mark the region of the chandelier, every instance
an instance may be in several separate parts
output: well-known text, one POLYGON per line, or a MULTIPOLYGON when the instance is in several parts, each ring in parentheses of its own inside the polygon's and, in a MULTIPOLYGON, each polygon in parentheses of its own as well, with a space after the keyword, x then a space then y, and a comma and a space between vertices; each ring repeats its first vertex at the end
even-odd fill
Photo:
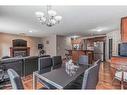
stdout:
POLYGON ((47 12, 45 15, 43 12, 39 11, 38 10, 35 14, 40 23, 49 27, 51 27, 57 24, 59 24, 62 18, 62 16, 57 15, 56 11, 52 10, 51 7, 52 6, 47 6, 47 12))

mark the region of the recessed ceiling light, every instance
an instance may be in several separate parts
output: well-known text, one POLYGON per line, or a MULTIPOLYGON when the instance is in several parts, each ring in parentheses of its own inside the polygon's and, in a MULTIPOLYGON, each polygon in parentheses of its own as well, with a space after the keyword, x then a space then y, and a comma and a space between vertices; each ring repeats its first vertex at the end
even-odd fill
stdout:
POLYGON ((29 32, 31 33, 34 32, 30 30, 29 32))
POLYGON ((70 37, 73 38, 74 38, 74 39, 79 37, 81 36, 75 35, 70 37))
POLYGON ((100 32, 104 29, 98 29, 95 31, 100 32))
POLYGON ((109 29, 106 27, 96 27, 96 28, 89 30, 92 31, 100 32, 105 31, 109 29))

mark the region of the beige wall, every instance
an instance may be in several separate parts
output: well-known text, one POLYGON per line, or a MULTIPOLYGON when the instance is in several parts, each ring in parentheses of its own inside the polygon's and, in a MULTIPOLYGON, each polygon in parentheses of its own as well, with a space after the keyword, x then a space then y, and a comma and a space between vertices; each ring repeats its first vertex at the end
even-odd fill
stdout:
POLYGON ((106 39, 106 58, 108 61, 109 55, 108 57, 109 53, 109 39, 111 39, 112 37, 113 41, 113 49, 112 54, 113 56, 117 56, 118 54, 118 43, 122 42, 121 41, 121 38, 120 31, 118 30, 114 31, 113 31, 106 34, 107 38, 106 39))
POLYGON ((64 59, 66 51, 65 49, 72 49, 71 42, 71 41, 70 37, 63 36, 53 35, 51 36, 49 36, 42 38, 43 43, 44 47, 44 49, 46 52, 46 54, 48 54, 52 56, 60 55, 60 57, 61 55, 64 59), (48 40, 49 43, 47 43, 48 40))
POLYGON ((48 54, 52 56, 59 55, 63 57, 65 57, 65 53, 66 53, 65 49, 70 49, 72 48, 71 44, 71 40, 70 37, 62 36, 51 35, 51 36, 40 38, 36 37, 32 37, 22 36, 11 34, 0 33, 0 57, 10 55, 10 47, 12 47, 12 40, 17 39, 22 39, 27 40, 27 46, 30 47, 30 55, 32 56, 34 55, 38 55, 38 47, 37 47, 39 43, 43 43, 44 47, 44 49, 46 52, 46 54, 48 54), (48 42, 50 43, 47 43, 48 42))
POLYGON ((52 56, 56 56, 56 35, 52 35, 50 36, 49 36, 42 38, 43 43, 44 47, 44 50, 47 52, 45 53, 52 56))
POLYGON ((22 39, 27 40, 27 46, 30 47, 30 53, 31 57, 33 55, 38 55, 38 43, 42 43, 42 42, 41 38, 33 37, 29 37, 16 35, 8 34, 0 33, 0 57, 10 55, 10 49, 8 48, 12 47, 12 40, 17 39, 22 39))
POLYGON ((64 58, 66 53, 68 52, 64 49, 72 49, 71 40, 71 38, 70 37, 62 36, 57 36, 57 55, 59 55, 63 57, 64 58))

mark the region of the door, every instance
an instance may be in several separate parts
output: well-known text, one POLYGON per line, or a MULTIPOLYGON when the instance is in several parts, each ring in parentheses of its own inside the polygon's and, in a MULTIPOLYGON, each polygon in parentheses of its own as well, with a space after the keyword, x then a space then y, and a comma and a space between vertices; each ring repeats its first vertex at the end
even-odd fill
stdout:
POLYGON ((109 39, 109 59, 111 59, 112 55, 112 44, 113 40, 111 39, 109 39))

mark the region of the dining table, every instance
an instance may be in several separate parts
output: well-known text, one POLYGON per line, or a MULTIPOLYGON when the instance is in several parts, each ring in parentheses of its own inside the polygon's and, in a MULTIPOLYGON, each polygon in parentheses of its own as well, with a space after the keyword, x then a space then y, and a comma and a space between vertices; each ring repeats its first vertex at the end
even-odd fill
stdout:
POLYGON ((39 79, 53 86, 57 89, 63 89, 77 78, 82 74, 83 74, 88 67, 88 66, 83 65, 79 65, 79 69, 78 67, 73 74, 69 74, 67 71, 65 66, 63 66, 57 69, 51 70, 50 72, 44 73, 40 71, 37 71, 33 72, 33 89, 37 89, 37 85, 38 79, 39 79))

